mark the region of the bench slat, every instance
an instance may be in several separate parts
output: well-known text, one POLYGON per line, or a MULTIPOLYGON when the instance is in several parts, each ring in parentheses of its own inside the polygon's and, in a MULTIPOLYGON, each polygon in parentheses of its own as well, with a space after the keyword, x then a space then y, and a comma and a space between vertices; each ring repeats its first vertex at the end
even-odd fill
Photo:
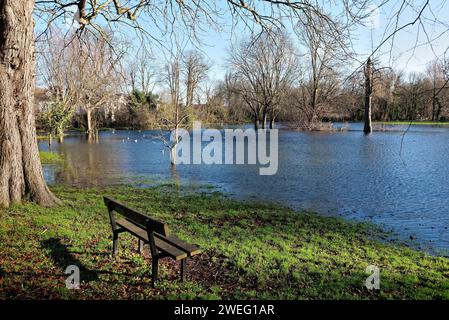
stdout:
MULTIPOLYGON (((155 244, 157 248, 161 251, 165 253, 172 258, 176 260, 180 260, 188 257, 189 255, 188 253, 176 247, 165 241, 162 236, 159 238, 155 237, 155 244)), ((146 242, 149 242, 148 235, 146 230, 127 220, 122 218, 117 220, 116 223, 122 227, 126 229, 131 233, 146 242)), ((173 236, 169 238, 174 238, 173 236)), ((180 241, 182 240, 177 239, 180 241)))
POLYGON ((150 223, 151 229, 152 230, 167 237, 170 232, 168 227, 166 223, 161 222, 127 207, 124 205, 108 197, 104 197, 104 201, 109 211, 115 211, 120 214, 131 219, 137 224, 144 228, 145 228, 147 219, 150 223))
POLYGON ((149 241, 147 233, 145 229, 143 229, 135 224, 123 218, 116 220, 117 224, 122 227, 126 229, 131 233, 136 236, 147 242, 149 241))
POLYGON ((170 244, 187 253, 189 257, 199 254, 202 252, 197 246, 190 244, 187 243, 173 236, 164 237, 156 233, 154 237, 161 239, 161 240, 170 244))

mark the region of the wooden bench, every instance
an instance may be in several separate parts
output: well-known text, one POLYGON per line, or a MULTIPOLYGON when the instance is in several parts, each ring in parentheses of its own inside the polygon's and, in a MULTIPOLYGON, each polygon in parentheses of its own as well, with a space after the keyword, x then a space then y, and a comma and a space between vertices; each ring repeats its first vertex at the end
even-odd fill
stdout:
POLYGON ((180 261, 180 279, 182 283, 185 279, 185 275, 187 267, 186 263, 186 259, 202 252, 196 245, 189 244, 171 235, 167 224, 151 218, 147 215, 138 212, 110 198, 104 197, 104 202, 108 209, 113 235, 113 255, 117 254, 118 244, 118 237, 120 233, 127 232, 138 238, 138 249, 141 253, 143 249, 143 244, 149 244, 152 260, 152 285, 154 287, 158 277, 158 263, 159 259, 168 257, 176 261, 180 261), (116 214, 123 216, 117 220, 116 214))

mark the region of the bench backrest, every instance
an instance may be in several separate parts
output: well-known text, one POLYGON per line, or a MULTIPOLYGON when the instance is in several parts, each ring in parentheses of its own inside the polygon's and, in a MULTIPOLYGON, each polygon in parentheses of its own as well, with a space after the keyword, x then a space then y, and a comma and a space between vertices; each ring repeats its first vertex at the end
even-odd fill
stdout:
MULTIPOLYGON (((137 211, 127 207, 124 205, 114 200, 104 196, 104 202, 107 207, 110 214, 115 211, 116 212, 123 216, 128 220, 141 227, 145 229, 149 228, 151 232, 155 232, 162 235, 166 237, 170 235, 170 232, 167 224, 163 223, 137 211)), ((112 215, 110 219, 113 219, 112 215)))

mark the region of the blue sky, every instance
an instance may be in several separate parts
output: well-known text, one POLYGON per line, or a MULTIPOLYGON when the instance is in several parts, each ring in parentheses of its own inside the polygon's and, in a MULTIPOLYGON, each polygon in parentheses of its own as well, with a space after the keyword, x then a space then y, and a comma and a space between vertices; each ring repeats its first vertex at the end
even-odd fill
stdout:
MULTIPOLYGON (((381 65, 408 72, 420 72, 425 70, 427 64, 436 57, 441 57, 449 46, 449 34, 444 33, 449 31, 449 4, 444 0, 432 0, 425 12, 425 17, 439 20, 446 23, 433 26, 430 20, 425 21, 425 29, 419 25, 411 26, 397 34, 392 45, 388 41, 375 55, 381 65), (432 45, 425 44, 427 37, 433 38, 442 34, 437 40, 432 41, 432 45)), ((355 50, 358 54, 357 60, 348 61, 347 70, 355 69, 360 65, 357 61, 363 61, 384 38, 391 33, 393 27, 394 15, 401 7, 402 1, 396 0, 391 0, 377 10, 375 6, 372 7, 372 18, 367 22, 373 26, 369 28, 360 26, 355 30, 353 44, 355 50)), ((223 33, 208 27, 200 35, 202 42, 200 48, 206 55, 213 66, 210 75, 211 81, 223 79, 225 71, 225 60, 230 43, 249 34, 241 24, 230 33, 228 29, 223 33)), ((424 0, 413 1, 414 7, 409 7, 402 13, 398 22, 399 26, 414 20, 424 0)), ((166 54, 160 47, 150 43, 146 47, 152 47, 155 59, 154 64, 162 64, 166 54)), ((176 38, 183 43, 187 43, 188 36, 182 30, 178 29, 172 39, 176 38)), ((122 35, 132 43, 136 43, 136 47, 130 46, 130 52, 138 47, 138 41, 133 42, 131 39, 135 38, 134 33, 125 30, 122 35)), ((170 40, 167 36, 163 41, 165 45, 169 46, 170 40)), ((223 15, 222 20, 229 19, 223 15)), ((385 1, 379 0, 379 3, 385 1)))
MULTIPOLYGON (((437 57, 441 58, 449 47, 449 3, 444 0, 432 0, 429 7, 425 12, 428 17, 436 18, 441 21, 447 21, 446 25, 438 24, 434 25, 428 21, 424 28, 418 24, 408 27, 396 35, 393 41, 386 42, 374 56, 382 65, 407 72, 424 72, 429 62, 437 57), (432 46, 428 44, 427 37, 434 38, 442 34, 444 35, 432 42, 432 46)), ((373 48, 380 44, 386 36, 391 34, 393 25, 391 25, 392 17, 399 9, 401 2, 394 0, 372 12, 379 15, 368 22, 372 22, 375 26, 370 28, 360 26, 354 33, 353 43, 355 51, 359 54, 358 61, 364 61, 371 53, 373 48)), ((226 51, 229 46, 229 42, 223 40, 223 36, 228 39, 230 35, 222 36, 212 33, 205 38, 205 42, 209 44, 204 50, 213 61, 222 62, 226 59, 226 51)), ((400 17, 398 25, 400 26, 408 23, 416 18, 417 14, 415 10, 411 8, 400 17)), ((225 71, 217 65, 215 69, 219 79, 225 71)), ((347 69, 356 68, 360 65, 356 60, 347 69)), ((420 4, 417 0, 415 5, 420 8, 420 4)), ((231 38, 236 39, 235 34, 231 38)))

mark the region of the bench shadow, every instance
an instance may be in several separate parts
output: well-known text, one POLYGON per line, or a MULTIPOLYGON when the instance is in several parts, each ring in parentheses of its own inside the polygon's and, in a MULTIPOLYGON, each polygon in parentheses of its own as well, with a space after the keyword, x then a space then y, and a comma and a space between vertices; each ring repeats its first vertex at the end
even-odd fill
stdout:
MULTIPOLYGON (((109 252, 98 251, 90 250, 82 250, 84 251, 76 250, 72 250, 70 251, 72 254, 87 255, 102 257, 106 257, 111 256, 111 253, 109 252)), ((21 245, 15 245, 13 244, 8 246, 10 249, 14 249, 23 250, 23 246, 21 245)))
POLYGON ((67 267, 72 265, 78 267, 80 271, 80 275, 81 281, 89 282, 98 280, 99 272, 95 270, 91 270, 87 268, 84 264, 71 253, 68 246, 62 243, 61 238, 50 238, 41 242, 41 246, 46 249, 50 249, 50 256, 54 263, 60 268, 65 271, 67 267))

